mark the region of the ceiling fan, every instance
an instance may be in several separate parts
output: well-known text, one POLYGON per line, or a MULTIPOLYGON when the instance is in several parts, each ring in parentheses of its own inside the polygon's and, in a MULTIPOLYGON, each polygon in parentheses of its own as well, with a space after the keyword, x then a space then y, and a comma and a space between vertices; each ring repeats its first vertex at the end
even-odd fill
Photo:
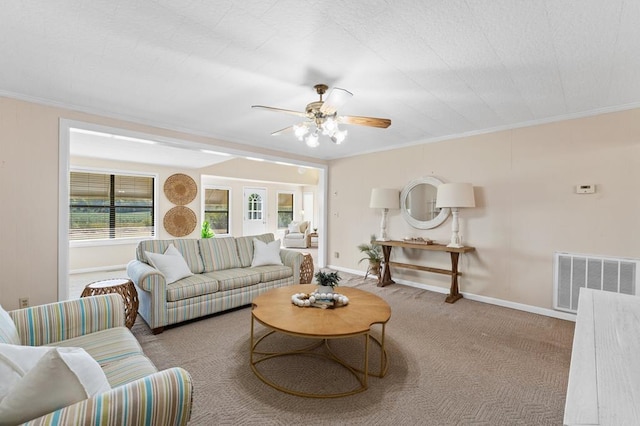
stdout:
POLYGON ((319 135, 327 135, 333 143, 339 144, 343 142, 347 135, 347 130, 339 130, 339 124, 359 125, 382 128, 388 128, 391 124, 391 119, 357 116, 338 116, 336 111, 354 95, 350 92, 340 88, 332 88, 324 101, 322 96, 328 91, 328 86, 324 84, 316 84, 314 88, 320 97, 319 101, 315 101, 308 104, 304 112, 290 110, 260 105, 255 105, 251 107, 290 114, 308 119, 296 125, 287 127, 272 133, 273 137, 292 130, 299 140, 305 141, 308 146, 316 148, 319 144, 319 135))

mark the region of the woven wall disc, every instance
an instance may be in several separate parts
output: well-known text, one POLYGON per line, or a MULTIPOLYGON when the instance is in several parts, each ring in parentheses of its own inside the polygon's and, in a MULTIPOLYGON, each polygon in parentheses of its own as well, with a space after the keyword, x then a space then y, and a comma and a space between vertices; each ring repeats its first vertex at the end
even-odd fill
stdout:
POLYGON ((176 206, 171 209, 165 214, 163 222, 166 231, 173 236, 178 237, 182 237, 188 235, 194 231, 197 222, 195 213, 190 208, 182 206, 176 206))
POLYGON ((194 180, 189 175, 178 173, 172 175, 165 181, 164 188, 164 193, 171 202, 177 205, 186 205, 195 199, 197 192, 197 186, 194 180))

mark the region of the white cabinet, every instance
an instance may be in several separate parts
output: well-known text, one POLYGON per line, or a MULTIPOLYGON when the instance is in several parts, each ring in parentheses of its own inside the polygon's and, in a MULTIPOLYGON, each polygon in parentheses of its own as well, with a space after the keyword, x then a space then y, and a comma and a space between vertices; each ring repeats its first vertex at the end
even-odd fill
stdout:
POLYGON ((580 293, 572 353, 564 418, 564 425, 640 425, 640 297, 583 288, 580 293))

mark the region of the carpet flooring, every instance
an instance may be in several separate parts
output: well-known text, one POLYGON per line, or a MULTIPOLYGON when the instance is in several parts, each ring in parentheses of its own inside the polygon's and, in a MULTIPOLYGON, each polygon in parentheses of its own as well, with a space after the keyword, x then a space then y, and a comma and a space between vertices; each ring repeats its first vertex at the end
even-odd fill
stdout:
MULTIPOLYGON (((374 279, 365 280, 355 276, 345 276, 340 285, 356 287, 377 294, 389 303, 393 312, 386 329, 386 343, 389 360, 388 372, 384 378, 370 377, 367 391, 338 399, 313 399, 294 396, 272 389, 256 377, 249 366, 250 308, 242 308, 166 329, 164 333, 154 336, 139 317, 133 329, 145 352, 160 369, 179 365, 191 373, 194 383, 194 401, 191 425, 289 425, 293 424, 420 425, 558 425, 562 423, 574 327, 574 323, 462 299, 454 304, 444 304, 444 295, 397 284, 382 288, 376 287, 374 279)), ((324 392, 341 391, 355 386, 355 378, 320 357, 291 356, 260 363, 261 371, 279 383, 303 391, 324 392)), ((355 361, 362 358, 363 338, 338 339, 332 348, 344 358, 355 361)), ((268 344, 280 347, 299 345, 302 339, 275 334, 268 344)), ((377 369, 380 353, 371 345, 371 369, 377 369)), ((268 330, 257 326, 255 334, 262 335, 268 330)), ((373 334, 379 334, 380 327, 376 326, 373 334)))

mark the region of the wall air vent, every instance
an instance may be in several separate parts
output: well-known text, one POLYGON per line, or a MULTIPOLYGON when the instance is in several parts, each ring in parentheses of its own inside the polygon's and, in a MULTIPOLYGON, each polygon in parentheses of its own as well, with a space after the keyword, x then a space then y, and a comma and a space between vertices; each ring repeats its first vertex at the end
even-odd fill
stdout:
POLYGON ((640 286, 637 271, 640 260, 636 259, 618 258, 603 256, 576 254, 556 252, 554 260, 554 309, 573 313, 577 313, 579 290, 583 287, 632 295, 640 295, 640 286))

